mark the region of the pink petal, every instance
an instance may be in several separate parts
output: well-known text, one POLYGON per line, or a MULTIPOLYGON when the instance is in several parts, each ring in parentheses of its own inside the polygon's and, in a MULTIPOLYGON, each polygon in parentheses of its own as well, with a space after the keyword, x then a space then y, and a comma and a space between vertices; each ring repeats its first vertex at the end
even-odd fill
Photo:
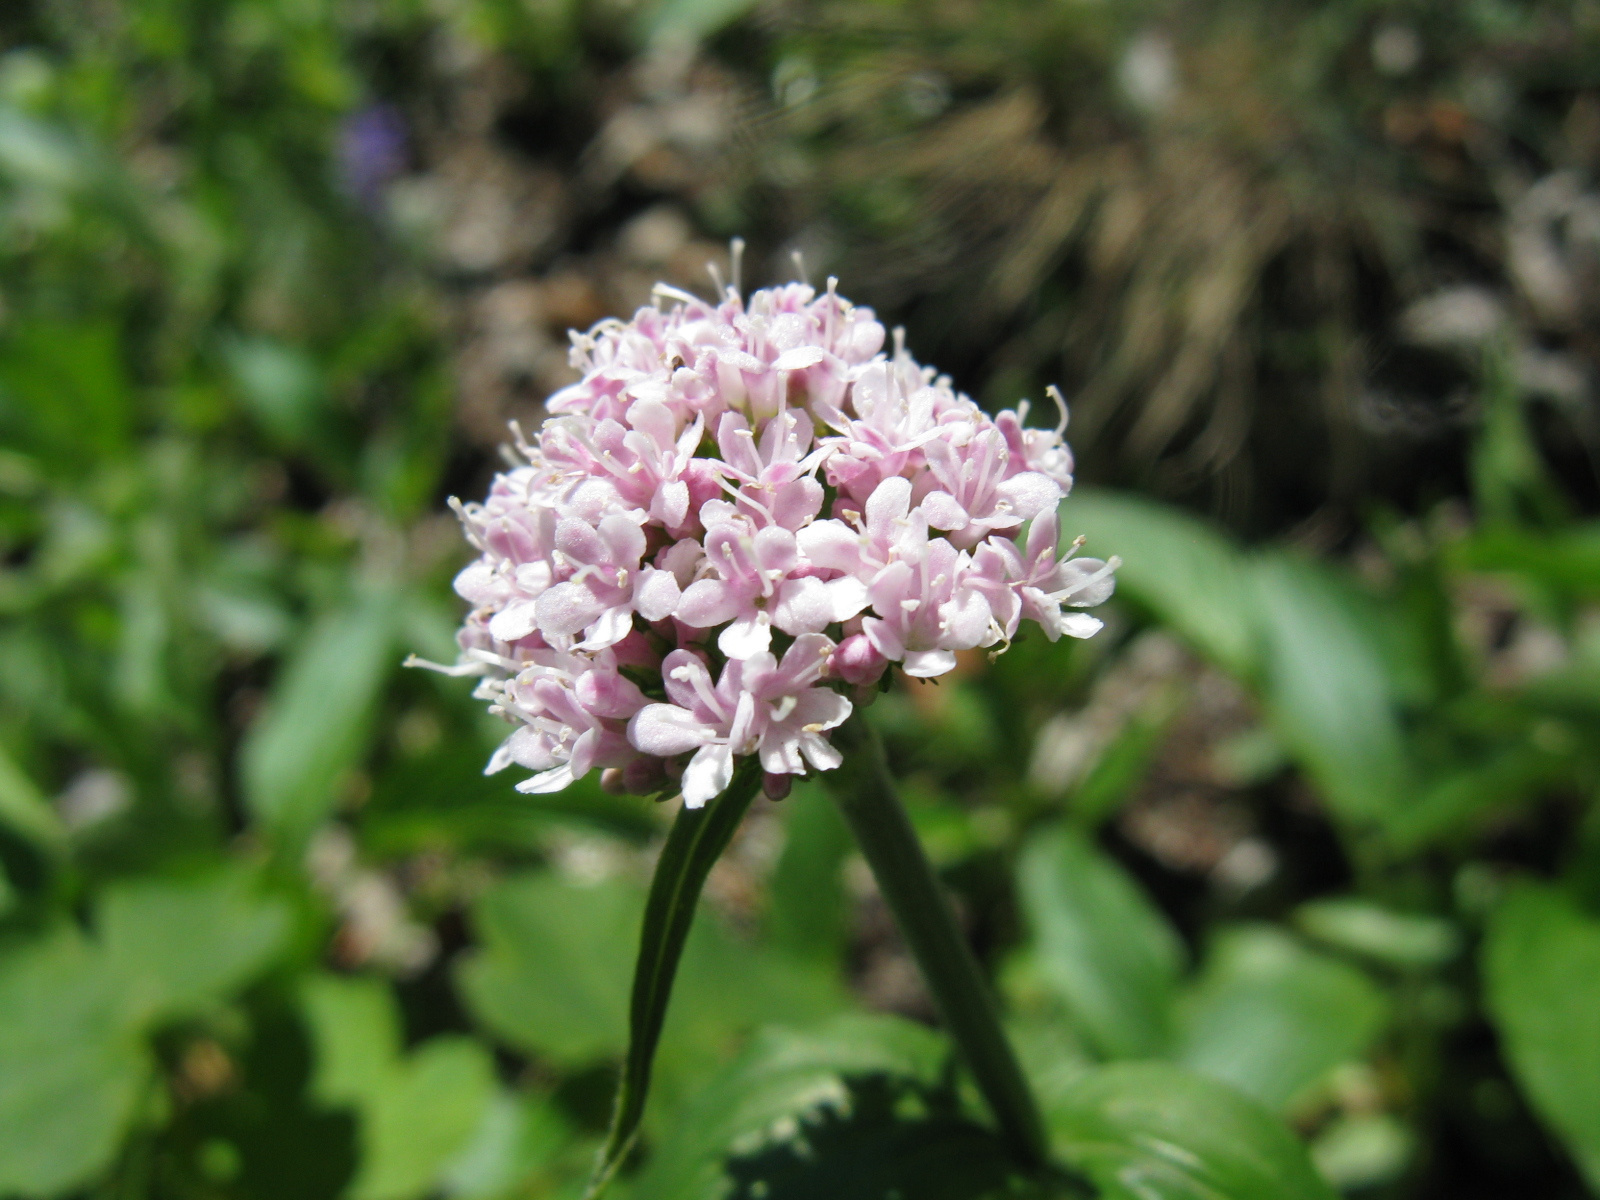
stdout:
POLYGON ((907 652, 904 659, 904 669, 907 675, 918 678, 930 678, 944 674, 953 669, 957 662, 955 652, 947 650, 920 650, 907 652))
POLYGON ((656 703, 642 708, 628 723, 628 737, 631 744, 642 752, 660 757, 670 757, 703 746, 717 735, 717 731, 696 718, 694 714, 676 705, 656 703))
POLYGON ((788 579, 780 585, 772 619, 779 629, 792 635, 807 633, 819 633, 834 619, 832 597, 826 584, 815 576, 788 579))
POLYGON ((634 594, 634 604, 639 614, 649 621, 660 621, 673 614, 681 600, 681 593, 677 579, 668 571, 647 567, 642 569, 637 581, 634 594))
POLYGON ((723 745, 708 745, 698 751, 685 769, 681 780, 685 807, 698 808, 722 793, 731 783, 733 771, 733 753, 730 747, 723 745))
POLYGON ((1054 480, 1039 472, 1025 471, 1014 476, 999 485, 997 492, 1011 504, 1013 514, 1023 520, 1031 519, 1045 510, 1054 508, 1062 498, 1061 488, 1054 480))
POLYGON ((722 631, 718 639, 718 648, 731 659, 745 659, 768 650, 771 640, 770 620, 766 611, 757 611, 740 617, 722 631))
POLYGON ((738 592, 721 580, 703 579, 692 584, 683 593, 673 615, 686 624, 698 628, 710 628, 732 619, 741 611, 742 599, 738 592))

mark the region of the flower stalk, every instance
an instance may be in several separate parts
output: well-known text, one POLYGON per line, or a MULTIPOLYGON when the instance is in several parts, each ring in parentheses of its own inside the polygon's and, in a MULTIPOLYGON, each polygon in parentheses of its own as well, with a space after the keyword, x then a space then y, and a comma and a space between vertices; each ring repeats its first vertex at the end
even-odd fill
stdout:
POLYGON ((1047 1143, 1041 1116, 1017 1059, 1001 1027, 996 1001, 955 919, 955 915, 901 803, 878 736, 859 712, 834 731, 834 743, 844 754, 843 766, 825 777, 919 967, 944 1025, 963 1057, 1013 1153, 1024 1166, 1038 1170, 1048 1163, 1047 1143))

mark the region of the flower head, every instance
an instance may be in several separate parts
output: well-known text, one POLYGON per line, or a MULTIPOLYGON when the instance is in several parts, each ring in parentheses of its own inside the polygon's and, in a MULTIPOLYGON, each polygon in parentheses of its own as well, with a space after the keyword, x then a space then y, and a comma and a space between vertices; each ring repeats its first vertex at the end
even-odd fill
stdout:
POLYGON ((473 607, 458 638, 463 658, 447 672, 483 675, 478 694, 516 727, 488 765, 491 772, 515 763, 535 773, 520 790, 553 791, 597 768, 630 789, 657 790, 678 779, 686 805, 701 806, 727 786, 740 756, 757 756, 772 795, 783 794, 788 777, 839 765, 828 735, 893 664, 912 677, 933 678, 954 668, 958 651, 1010 642, 1024 620, 1039 624, 1049 638, 1090 636, 1101 623, 1079 610, 1107 599, 1116 565, 1057 551, 1057 506, 1073 482, 1064 403, 1054 430, 1026 427, 1026 404, 993 418, 906 352, 898 332, 891 354, 874 314, 839 297, 832 279, 824 294, 798 283, 742 295, 728 287, 716 304, 661 286, 655 305, 573 336, 572 362, 583 378, 549 398, 550 417, 530 440, 516 432, 520 464, 497 477, 484 503, 456 506, 479 557, 457 576, 456 589, 473 607))

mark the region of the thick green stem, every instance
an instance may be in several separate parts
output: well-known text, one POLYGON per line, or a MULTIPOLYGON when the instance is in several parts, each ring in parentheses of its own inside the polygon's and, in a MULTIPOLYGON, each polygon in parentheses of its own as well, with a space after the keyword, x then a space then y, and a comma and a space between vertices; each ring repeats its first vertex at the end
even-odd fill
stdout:
POLYGON ((760 786, 763 774, 753 757, 742 764, 727 789, 701 809, 681 808, 658 860, 644 914, 630 1006, 629 1045, 617 1094, 611 1129, 597 1160, 584 1200, 596 1200, 604 1192, 634 1143, 645 1109, 655 1052, 662 1032, 674 979, 703 887, 710 870, 731 841, 760 786))
POLYGON ((900 802, 878 738, 859 713, 833 732, 833 741, 845 756, 844 766, 825 775, 932 994, 938 1012, 1017 1157, 1028 1167, 1043 1167, 1047 1161, 1047 1145, 1040 1113, 999 1020, 998 1008, 981 969, 961 933, 948 900, 900 802))

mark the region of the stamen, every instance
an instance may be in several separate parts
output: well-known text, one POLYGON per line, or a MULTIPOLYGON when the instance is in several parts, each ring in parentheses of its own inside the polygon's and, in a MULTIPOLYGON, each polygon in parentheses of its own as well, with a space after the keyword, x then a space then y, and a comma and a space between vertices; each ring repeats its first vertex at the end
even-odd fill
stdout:
POLYGON ((1047 395, 1056 403, 1059 414, 1059 420, 1054 432, 1057 438, 1063 437, 1068 424, 1068 411, 1066 403, 1062 394, 1056 385, 1052 384, 1046 388, 1047 395))

